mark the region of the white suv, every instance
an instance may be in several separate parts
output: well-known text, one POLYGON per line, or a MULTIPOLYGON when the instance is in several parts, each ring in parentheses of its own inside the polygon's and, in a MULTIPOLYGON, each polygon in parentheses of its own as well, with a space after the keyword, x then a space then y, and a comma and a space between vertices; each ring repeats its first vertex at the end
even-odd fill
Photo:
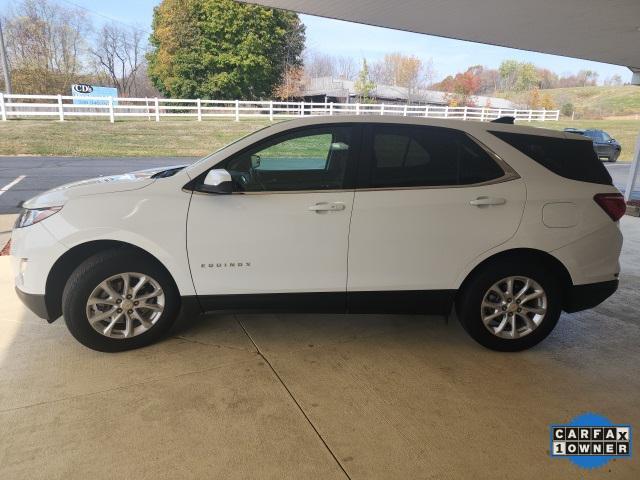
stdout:
POLYGON ((314 117, 275 124, 242 139, 189 166, 92 179, 57 188, 27 201, 13 231, 11 252, 16 274, 16 291, 30 309, 50 322, 63 315, 70 332, 84 345, 100 351, 118 351, 150 344, 165 334, 180 312, 228 310, 331 312, 395 312, 449 314, 454 305, 462 325, 475 340, 489 348, 506 351, 522 350, 538 343, 552 331, 562 310, 572 312, 596 306, 617 289, 622 236, 617 223, 626 206, 594 152, 591 140, 570 133, 503 124, 388 117, 355 116, 351 117, 314 117))

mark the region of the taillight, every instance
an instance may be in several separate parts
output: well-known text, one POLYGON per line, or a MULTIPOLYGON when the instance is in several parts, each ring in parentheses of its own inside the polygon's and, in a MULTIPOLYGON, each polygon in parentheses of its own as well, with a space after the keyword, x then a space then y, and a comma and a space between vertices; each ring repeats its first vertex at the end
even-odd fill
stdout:
POLYGON ((617 221, 626 213, 626 203, 622 194, 618 193, 601 193, 594 196, 595 202, 610 216, 613 221, 617 221))

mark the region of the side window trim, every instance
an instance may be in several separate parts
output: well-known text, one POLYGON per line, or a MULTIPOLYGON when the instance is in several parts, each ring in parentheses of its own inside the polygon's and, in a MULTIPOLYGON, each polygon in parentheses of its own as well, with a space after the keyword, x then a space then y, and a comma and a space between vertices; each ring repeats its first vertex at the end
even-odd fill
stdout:
POLYGON ((503 183, 521 178, 519 174, 497 154, 486 145, 475 137, 464 130, 453 129, 445 127, 426 127, 429 128, 454 130, 465 135, 473 142, 486 152, 491 159, 501 168, 504 173, 501 177, 486 181, 468 184, 431 185, 421 186, 408 186, 374 187, 370 186, 370 181, 373 167, 374 157, 373 151, 374 137, 374 127, 383 126, 388 126, 395 127, 399 125, 414 126, 410 124, 375 123, 373 124, 366 124, 362 133, 362 140, 358 165, 358 172, 356 186, 356 191, 412 190, 429 189, 460 188, 468 188, 503 183))
POLYGON ((374 157, 373 154, 373 125, 367 122, 362 129, 362 140, 358 165, 357 179, 355 186, 356 190, 363 190, 368 186, 371 175, 372 166, 374 157))

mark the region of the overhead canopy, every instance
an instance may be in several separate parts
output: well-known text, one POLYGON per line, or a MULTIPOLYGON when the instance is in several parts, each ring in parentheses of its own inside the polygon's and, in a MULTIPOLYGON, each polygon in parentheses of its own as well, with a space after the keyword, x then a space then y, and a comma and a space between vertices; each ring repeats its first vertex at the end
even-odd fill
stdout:
POLYGON ((635 72, 640 72, 640 0, 239 0, 251 3, 325 17, 420 33, 584 59, 613 64, 627 66, 635 72))

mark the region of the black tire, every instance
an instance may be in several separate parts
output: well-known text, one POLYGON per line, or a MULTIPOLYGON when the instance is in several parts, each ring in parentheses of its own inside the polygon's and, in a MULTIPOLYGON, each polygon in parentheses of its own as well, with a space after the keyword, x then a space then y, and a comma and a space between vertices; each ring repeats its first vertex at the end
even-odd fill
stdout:
POLYGON ((618 159, 621 152, 618 150, 619 151, 615 151, 609 159, 609 162, 612 163, 616 163, 618 159))
POLYGON ((485 265, 475 272, 465 283, 456 300, 456 309, 458 317, 463 327, 472 338, 482 345, 493 350, 507 352, 521 351, 533 347, 549 335, 557 323, 562 309, 562 287, 553 269, 545 268, 545 264, 527 259, 520 261, 510 258, 502 258, 485 265), (499 337, 490 332, 483 322, 481 314, 481 304, 486 293, 495 283, 510 276, 524 276, 536 281, 545 290, 547 297, 547 311, 541 323, 532 331, 526 335, 515 339, 507 339, 499 337))
POLYGON ((141 252, 125 248, 115 248, 98 253, 88 258, 77 267, 68 280, 63 291, 62 306, 64 320, 71 334, 81 343, 91 349, 103 352, 118 352, 142 347, 158 341, 168 330, 174 322, 178 314, 180 306, 180 296, 173 280, 166 270, 153 259, 141 252), (135 272, 149 275, 159 283, 165 296, 164 309, 154 325, 145 332, 130 338, 111 338, 98 333, 89 323, 86 310, 87 301, 96 286, 109 277, 126 272, 135 272))

